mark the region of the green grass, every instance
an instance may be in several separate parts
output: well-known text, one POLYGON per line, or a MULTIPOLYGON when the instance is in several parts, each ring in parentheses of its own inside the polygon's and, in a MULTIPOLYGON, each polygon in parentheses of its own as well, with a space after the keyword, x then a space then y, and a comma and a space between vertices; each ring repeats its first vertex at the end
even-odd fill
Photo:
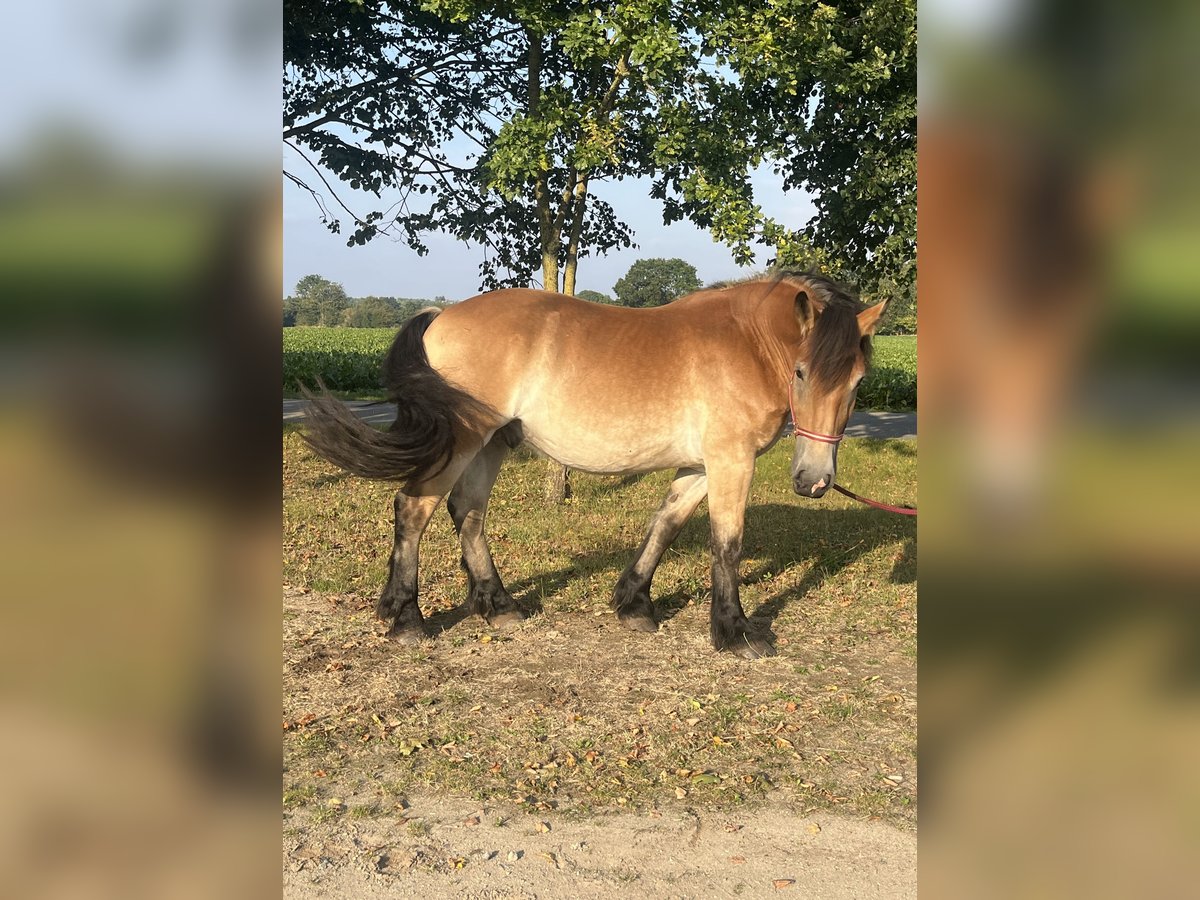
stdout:
MULTIPOLYGON (((379 373, 383 358, 398 330, 389 328, 368 329, 302 326, 283 329, 283 392, 295 395, 302 383, 312 388, 318 377, 338 396, 344 399, 377 399, 382 396, 379 373)), ((917 342, 915 335, 876 336, 873 367, 859 389, 858 409, 909 410, 916 408, 917 342)))

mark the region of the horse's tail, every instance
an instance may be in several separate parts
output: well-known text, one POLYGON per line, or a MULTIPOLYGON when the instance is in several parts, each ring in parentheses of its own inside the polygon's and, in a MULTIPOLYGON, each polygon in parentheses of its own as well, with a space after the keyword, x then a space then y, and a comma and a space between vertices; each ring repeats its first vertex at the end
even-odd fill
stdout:
POLYGON ((323 385, 320 396, 301 388, 308 403, 304 440, 322 457, 348 471, 367 478, 420 482, 441 472, 450 463, 459 436, 466 432, 483 430, 485 422, 500 418, 493 410, 449 382, 430 366, 423 342, 424 333, 440 310, 428 309, 411 318, 399 332, 384 361, 382 376, 389 400, 397 405, 397 416, 389 431, 380 431, 355 416, 346 405, 328 394, 323 385))

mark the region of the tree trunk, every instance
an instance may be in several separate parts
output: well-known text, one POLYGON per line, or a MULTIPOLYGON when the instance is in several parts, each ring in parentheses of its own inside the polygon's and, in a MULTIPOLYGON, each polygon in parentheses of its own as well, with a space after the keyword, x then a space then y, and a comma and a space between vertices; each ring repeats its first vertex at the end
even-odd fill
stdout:
POLYGON ((576 277, 579 245, 586 205, 588 177, 585 173, 578 181, 572 201, 572 215, 564 271, 563 292, 574 297, 576 290, 576 277))
POLYGON ((547 467, 544 485, 544 497, 551 503, 561 504, 572 496, 572 488, 570 482, 570 470, 553 460, 547 460, 547 467))

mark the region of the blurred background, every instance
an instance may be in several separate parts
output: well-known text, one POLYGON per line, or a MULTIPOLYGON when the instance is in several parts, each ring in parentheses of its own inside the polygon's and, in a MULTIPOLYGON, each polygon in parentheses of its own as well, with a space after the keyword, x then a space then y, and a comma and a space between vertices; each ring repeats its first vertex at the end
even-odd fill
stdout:
POLYGON ((0 107, 0 543, 0 714, 5 734, 1 755, 0 883, 6 896, 270 896, 278 887, 279 490, 278 486, 280 5, 244 0, 194 4, 168 0, 65 2, 14 6, 0 32, 4 100, 0 107))
POLYGON ((920 724, 923 792, 920 887, 929 897, 1184 896, 1196 891, 1200 788, 1195 762, 1200 739, 1200 571, 1198 338, 1200 334, 1200 56, 1200 7, 1184 3, 1150 4, 923 0, 920 6, 919 259, 921 510, 920 724))

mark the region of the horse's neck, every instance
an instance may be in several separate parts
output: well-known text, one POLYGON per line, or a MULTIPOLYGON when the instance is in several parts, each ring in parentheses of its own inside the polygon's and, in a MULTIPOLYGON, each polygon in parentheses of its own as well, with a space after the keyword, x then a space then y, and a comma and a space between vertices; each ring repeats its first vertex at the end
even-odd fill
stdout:
POLYGON ((785 384, 790 381, 791 373, 799 351, 802 337, 794 312, 794 301, 784 292, 773 290, 756 304, 735 312, 735 318, 750 341, 753 351, 763 366, 771 375, 782 379, 785 384))

